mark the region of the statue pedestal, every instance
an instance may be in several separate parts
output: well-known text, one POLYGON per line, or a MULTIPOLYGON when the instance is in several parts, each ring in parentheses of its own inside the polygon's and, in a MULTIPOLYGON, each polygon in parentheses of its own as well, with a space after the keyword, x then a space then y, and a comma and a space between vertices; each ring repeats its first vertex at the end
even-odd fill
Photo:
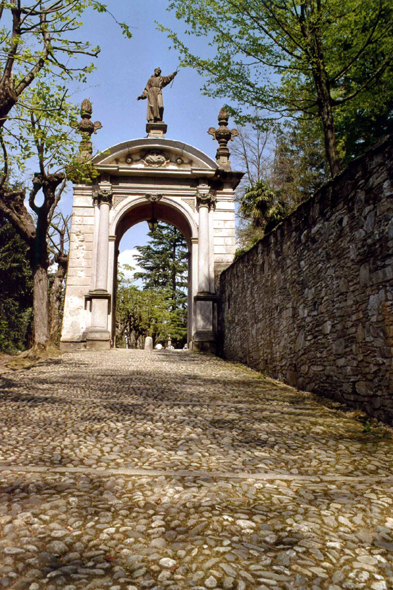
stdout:
POLYGON ((163 138, 165 135, 167 131, 167 125, 162 121, 158 121, 160 122, 148 123, 146 125, 146 132, 148 133, 148 137, 159 138, 163 138))

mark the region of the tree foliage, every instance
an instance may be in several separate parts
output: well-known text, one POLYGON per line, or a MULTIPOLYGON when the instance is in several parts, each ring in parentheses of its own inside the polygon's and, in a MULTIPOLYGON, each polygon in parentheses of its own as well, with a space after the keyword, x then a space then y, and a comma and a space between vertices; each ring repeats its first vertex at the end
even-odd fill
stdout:
POLYGON ((281 197, 287 204, 290 210, 309 198, 329 179, 329 174, 324 156, 323 140, 316 126, 307 121, 298 121, 293 124, 286 125, 284 130, 276 134, 276 142, 274 152, 274 159, 271 174, 269 178, 273 188, 280 191, 281 197))
POLYGON ((125 278, 124 273, 120 273, 120 279, 118 285, 116 310, 118 331, 117 334, 117 344, 124 342, 127 337, 130 347, 136 347, 143 345, 143 339, 147 336, 152 336, 155 342, 159 341, 166 342, 170 333, 170 314, 168 308, 167 301, 164 295, 161 291, 148 290, 141 290, 129 280, 125 278))
POLYGON ((1 294, 0 303, 0 352, 14 353, 26 348, 32 332, 32 274, 27 258, 27 248, 9 222, 0 216, 0 290, 1 294))
POLYGON ((390 126, 393 101, 392 62, 393 48, 393 8, 391 0, 285 0, 274 2, 267 0, 171 0, 169 8, 174 10, 177 18, 186 22, 186 34, 207 38, 209 46, 215 49, 214 57, 196 55, 178 35, 169 31, 175 47, 181 52, 181 65, 195 67, 208 80, 203 88, 206 94, 231 100, 237 105, 230 110, 241 123, 251 121, 260 126, 275 125, 289 118, 318 121, 331 174, 335 176, 340 171, 340 161, 356 153, 360 145, 374 141, 390 126), (250 106, 265 113, 263 120, 256 118, 250 111, 250 106), (368 121, 363 131, 357 126, 360 121, 368 121))
POLYGON ((266 233, 272 230, 283 218, 287 214, 288 208, 287 203, 280 198, 280 193, 271 189, 266 181, 261 180, 246 189, 241 201, 240 209, 242 213, 246 218, 250 219, 254 227, 259 228, 263 228, 266 233))
MULTIPOLYGON (((44 0, 29 2, 14 0, 8 2, 3 0, 0 5, 0 20, 6 23, 0 30, 0 66, 2 73, 0 81, 0 128, 4 125, 10 113, 36 79, 45 77, 49 71, 61 82, 73 79, 84 82, 88 73, 93 69, 92 63, 81 65, 77 59, 81 56, 96 57, 100 51, 99 47, 92 47, 89 41, 75 39, 75 33, 82 25, 81 17, 89 6, 99 12, 108 12, 107 6, 101 2, 94 0, 44 0)), ((131 37, 130 29, 125 23, 118 23, 126 36, 131 37)))
POLYGON ((19 103, 15 106, 13 118, 9 119, 0 132, 0 139, 3 155, 2 161, 4 173, 0 181, 0 211, 10 222, 27 247, 27 256, 33 275, 34 340, 36 344, 44 346, 48 343, 50 336, 49 326, 48 273, 52 255, 52 250, 49 238, 51 224, 56 214, 56 210, 66 186, 67 179, 64 171, 70 158, 77 148, 77 139, 73 130, 77 115, 77 109, 65 99, 61 87, 52 84, 47 80, 36 80, 34 87, 27 89, 24 96, 29 106, 19 103), (37 167, 31 185, 27 186, 26 177, 32 164, 37 167))
MULTIPOLYGON (((77 32, 83 24, 81 19, 87 7, 102 12, 109 12, 106 5, 95 0, 42 0, 35 2, 12 1, 0 3, 0 18, 3 24, 0 34, 0 163, 2 170, 0 177, 0 212, 12 225, 27 247, 27 254, 33 276, 34 342, 39 346, 46 346, 50 337, 49 320, 48 275, 51 253, 49 242, 49 229, 67 182, 66 170, 71 175, 70 162, 76 162, 75 155, 77 140, 74 134, 77 111, 67 98, 67 86, 71 81, 84 82, 94 66, 89 61, 98 55, 100 47, 92 47, 88 40, 78 40, 77 32), (36 171, 31 183, 26 179, 33 165, 36 171)), ((128 26, 119 22, 125 36, 131 36, 128 26)))
POLYGON ((117 316, 118 332, 121 338, 127 333, 133 346, 145 336, 152 336, 154 342, 166 343, 170 337, 175 346, 180 347, 187 341, 187 289, 188 249, 183 234, 172 225, 160 222, 156 230, 149 233, 150 241, 146 246, 137 247, 139 254, 136 258, 143 271, 134 274, 135 279, 141 279, 143 283, 142 291, 121 273, 118 285, 117 302, 117 316))
POLYGON ((137 247, 139 254, 135 257, 143 271, 135 274, 136 279, 142 279, 145 290, 157 289, 165 292, 173 310, 185 309, 187 301, 187 290, 188 249, 186 241, 182 233, 175 226, 160 222, 156 230, 149 233, 150 241, 146 246, 137 247))
POLYGON ((187 313, 185 309, 173 309, 172 301, 168 297, 166 292, 161 290, 140 289, 125 277, 124 273, 120 272, 118 285, 116 310, 117 332, 117 346, 125 342, 127 338, 130 347, 142 347, 145 336, 151 336, 154 343, 160 342, 166 344, 170 338, 176 347, 181 347, 187 341, 187 313))
POLYGON ((264 132, 249 125, 237 128, 239 135, 235 138, 232 150, 233 162, 237 169, 244 170, 245 174, 236 191, 235 198, 238 204, 237 213, 238 220, 237 235, 241 253, 253 245, 302 202, 308 199, 328 178, 328 174, 320 135, 315 132, 315 126, 297 120, 296 124, 287 124, 282 132, 264 132))

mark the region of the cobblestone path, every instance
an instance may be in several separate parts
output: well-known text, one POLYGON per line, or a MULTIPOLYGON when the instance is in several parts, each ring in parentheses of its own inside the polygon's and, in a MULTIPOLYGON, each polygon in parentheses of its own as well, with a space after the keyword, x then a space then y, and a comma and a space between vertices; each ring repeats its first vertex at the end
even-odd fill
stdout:
POLYGON ((228 590, 357 589, 387 590, 393 588, 393 441, 372 432, 364 434, 362 424, 349 415, 298 391, 264 378, 250 370, 210 357, 180 352, 116 351, 68 354, 35 369, 4 373, 0 393, 0 589, 27 590, 166 590, 223 588, 228 590))

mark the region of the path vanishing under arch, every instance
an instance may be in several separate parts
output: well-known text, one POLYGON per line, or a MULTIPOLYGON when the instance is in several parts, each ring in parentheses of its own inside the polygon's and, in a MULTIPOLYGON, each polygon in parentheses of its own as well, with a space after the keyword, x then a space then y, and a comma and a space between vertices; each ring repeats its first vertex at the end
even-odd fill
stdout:
POLYGON ((0 414, 0 587, 16 590, 75 590, 210 589, 357 589, 388 590, 393 584, 393 442, 383 430, 366 428, 349 413, 251 371, 213 357, 178 351, 155 352, 112 350, 67 354, 27 371, 7 372, 2 375, 0 414))

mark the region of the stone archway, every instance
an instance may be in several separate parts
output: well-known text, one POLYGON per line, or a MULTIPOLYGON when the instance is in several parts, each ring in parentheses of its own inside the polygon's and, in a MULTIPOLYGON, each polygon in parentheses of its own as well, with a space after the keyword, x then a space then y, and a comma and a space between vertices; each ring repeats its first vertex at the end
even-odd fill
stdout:
MULTIPOLYGON (((198 236, 198 228, 190 212, 184 204, 172 201, 158 194, 158 199, 154 201, 154 215, 156 219, 173 225, 182 232, 187 243, 189 252, 188 267, 188 290, 187 321, 188 333, 187 340, 189 344, 192 340, 192 336, 195 330, 193 323, 194 314, 193 305, 194 298, 197 293, 197 286, 192 274, 193 245, 197 244, 198 236)), ((113 292, 111 331, 111 341, 115 342, 116 318, 116 291, 118 264, 118 256, 121 239, 128 230, 138 223, 149 220, 152 215, 152 205, 147 197, 132 199, 127 199, 119 210, 110 227, 109 246, 109 259, 114 259, 113 270, 113 286, 109 285, 109 290, 113 292)))
POLYGON ((243 173, 232 172, 228 162, 221 168, 208 156, 191 145, 154 136, 118 144, 95 158, 94 164, 99 174, 95 186, 75 185, 69 261, 61 345, 62 349, 85 348, 109 348, 113 343, 116 254, 120 237, 132 224, 151 218, 152 200, 155 200, 155 216, 174 225, 185 234, 191 254, 189 300, 189 348, 196 350, 215 350, 216 282, 220 272, 232 262, 235 249, 235 218, 233 192, 243 173))

